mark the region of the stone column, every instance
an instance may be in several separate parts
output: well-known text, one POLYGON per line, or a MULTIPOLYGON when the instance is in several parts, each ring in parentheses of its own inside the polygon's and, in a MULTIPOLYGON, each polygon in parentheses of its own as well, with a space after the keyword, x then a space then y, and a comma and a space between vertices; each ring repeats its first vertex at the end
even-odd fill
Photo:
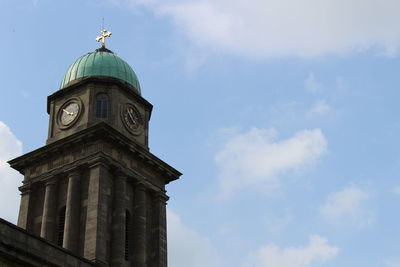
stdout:
POLYGON ((65 224, 64 228, 63 247, 77 253, 78 251, 79 230, 80 212, 79 214, 80 206, 80 177, 81 175, 78 170, 72 170, 68 175, 68 184, 66 205, 65 224))
POLYGON ((20 187, 19 188, 19 189, 21 193, 21 199, 19 212, 18 221, 17 225, 22 228, 28 231, 30 231, 28 224, 30 213, 30 199, 31 193, 30 186, 28 185, 24 185, 20 187))
POLYGON ((164 192, 158 192, 155 197, 155 207, 156 227, 155 231, 156 250, 156 254, 155 259, 156 263, 155 266, 162 267, 167 267, 167 233, 166 210, 166 203, 169 198, 164 192))
POLYGON ((136 187, 136 193, 134 211, 134 239, 133 237, 134 243, 134 250, 133 261, 135 267, 146 267, 147 253, 146 249, 147 245, 146 224, 147 220, 146 215, 146 187, 142 184, 138 184, 136 187))
POLYGON ((112 229, 111 258, 111 266, 123 266, 125 262, 125 233, 126 229, 125 225, 126 221, 126 177, 121 174, 117 174, 114 180, 114 185, 113 196, 114 194, 113 203, 113 210, 112 229))
POLYGON ((42 219, 41 230, 40 236, 43 238, 53 242, 54 241, 55 221, 55 212, 56 204, 55 206, 56 198, 56 184, 55 180, 51 180, 46 182, 45 187, 45 195, 44 202, 42 219))
POLYGON ((107 165, 100 161, 90 164, 89 184, 87 204, 86 225, 84 247, 84 257, 92 261, 101 265, 108 265, 108 246, 107 241, 109 240, 108 217, 110 210, 107 199, 110 195, 111 191, 111 183, 109 175, 109 169, 107 165))

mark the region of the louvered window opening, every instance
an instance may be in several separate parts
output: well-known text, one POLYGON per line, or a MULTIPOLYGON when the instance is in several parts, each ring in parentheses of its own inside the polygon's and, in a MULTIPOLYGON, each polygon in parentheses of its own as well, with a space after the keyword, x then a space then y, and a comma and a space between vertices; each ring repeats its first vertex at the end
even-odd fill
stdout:
POLYGON ((107 118, 108 114, 108 99, 107 95, 102 94, 98 96, 96 102, 96 117, 99 118, 107 118))
POLYGON ((129 211, 126 211, 125 224, 125 260, 130 260, 129 254, 130 252, 130 235, 131 231, 130 220, 130 216, 129 211))
POLYGON ((63 244, 64 233, 65 219, 66 208, 65 206, 60 210, 59 215, 59 217, 57 231, 57 244, 60 246, 64 245, 63 244))

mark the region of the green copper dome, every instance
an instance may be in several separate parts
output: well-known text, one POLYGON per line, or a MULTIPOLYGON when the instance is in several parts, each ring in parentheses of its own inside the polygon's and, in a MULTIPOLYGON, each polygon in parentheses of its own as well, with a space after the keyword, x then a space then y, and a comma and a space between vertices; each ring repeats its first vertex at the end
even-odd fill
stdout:
POLYGON ((126 82, 131 85, 135 88, 138 94, 142 93, 141 92, 140 85, 138 79, 136 75, 130 66, 123 60, 117 56, 111 51, 105 48, 100 48, 93 52, 87 54, 79 58, 70 66, 63 79, 61 84, 60 89, 67 87, 69 83, 80 78, 92 76, 104 76, 117 78, 121 80, 126 82))

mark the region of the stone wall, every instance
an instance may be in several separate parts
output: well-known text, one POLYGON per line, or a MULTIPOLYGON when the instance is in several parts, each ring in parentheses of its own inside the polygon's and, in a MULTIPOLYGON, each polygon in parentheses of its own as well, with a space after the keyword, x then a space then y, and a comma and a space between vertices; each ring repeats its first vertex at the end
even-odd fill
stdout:
POLYGON ((91 267, 96 265, 85 259, 77 256, 67 250, 61 248, 41 238, 31 234, 24 230, 5 220, 0 219, 0 266, 8 267, 9 266, 54 266, 77 267, 91 267))

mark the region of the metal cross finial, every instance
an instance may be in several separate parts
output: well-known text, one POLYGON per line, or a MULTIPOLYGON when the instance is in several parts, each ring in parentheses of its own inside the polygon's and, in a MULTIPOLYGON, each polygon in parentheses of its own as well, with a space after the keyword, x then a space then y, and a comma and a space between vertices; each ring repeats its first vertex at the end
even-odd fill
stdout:
POLYGON ((111 32, 107 30, 104 29, 100 31, 101 35, 101 36, 96 37, 96 41, 98 42, 102 42, 102 47, 106 48, 105 47, 106 39, 104 38, 109 37, 112 35, 112 32, 111 32))

